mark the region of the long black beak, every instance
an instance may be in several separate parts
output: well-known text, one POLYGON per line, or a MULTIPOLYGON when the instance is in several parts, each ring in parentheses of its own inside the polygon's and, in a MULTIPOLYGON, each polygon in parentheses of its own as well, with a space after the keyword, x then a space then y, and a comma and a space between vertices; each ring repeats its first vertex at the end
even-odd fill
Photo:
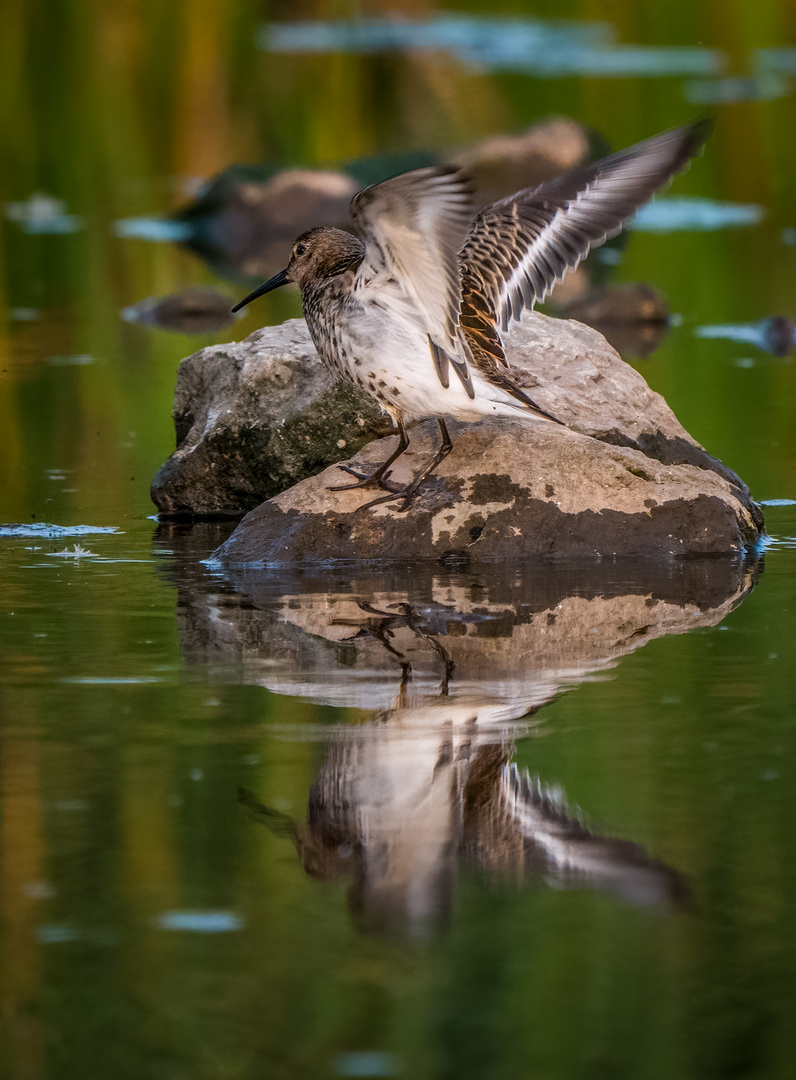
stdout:
POLYGON ((257 288, 237 304, 231 310, 233 314, 257 298, 288 283, 290 279, 288 278, 286 269, 280 272, 263 284, 257 288))

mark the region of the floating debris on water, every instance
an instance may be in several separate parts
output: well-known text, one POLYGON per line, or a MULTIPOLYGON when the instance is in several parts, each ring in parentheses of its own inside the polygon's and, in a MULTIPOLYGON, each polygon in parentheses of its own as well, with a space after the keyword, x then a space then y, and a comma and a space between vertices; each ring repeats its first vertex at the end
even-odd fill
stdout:
POLYGON ((75 544, 72 550, 65 548, 62 551, 46 553, 51 557, 57 557, 79 559, 85 557, 97 557, 97 554, 78 544, 75 544))
POLYGON ((64 234, 73 233, 83 228, 83 222, 80 217, 66 213, 65 203, 60 199, 41 193, 35 193, 25 202, 10 202, 5 205, 5 216, 18 224, 23 231, 29 234, 64 234))
POLYGON ((657 199, 643 207, 630 222, 628 227, 640 231, 652 232, 693 231, 711 231, 732 227, 744 227, 758 224, 765 216, 764 208, 755 204, 744 204, 720 201, 705 197, 672 197, 657 199))
POLYGON ((0 524, 0 537, 32 538, 39 539, 56 539, 103 534, 122 534, 123 531, 114 526, 89 526, 85 525, 71 526, 61 526, 45 523, 29 523, 17 524, 0 524))

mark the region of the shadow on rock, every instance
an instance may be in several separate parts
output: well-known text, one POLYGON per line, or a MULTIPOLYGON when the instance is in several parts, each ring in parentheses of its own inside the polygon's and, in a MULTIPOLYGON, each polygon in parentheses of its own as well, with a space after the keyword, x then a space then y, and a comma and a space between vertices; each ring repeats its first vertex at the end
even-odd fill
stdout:
POLYGON ((429 935, 450 923, 454 879, 469 868, 520 887, 591 888, 605 890, 631 904, 678 905, 689 893, 681 875, 634 842, 587 827, 581 814, 541 779, 511 766, 516 737, 543 732, 539 710, 558 695, 602 674, 652 639, 718 624, 753 588, 758 567, 737 559, 711 559, 669 564, 512 569, 508 574, 493 567, 474 573, 420 571, 347 575, 343 573, 275 575, 248 571, 202 587, 179 586, 180 633, 187 664, 209 666, 216 680, 258 684, 277 694, 303 698, 329 706, 368 710, 367 721, 319 727, 276 727, 282 737, 317 738, 328 746, 310 791, 306 819, 298 821, 269 807, 263 795, 243 790, 239 798, 253 819, 293 843, 307 873, 320 880, 347 880, 350 907, 359 929, 403 936, 429 935))

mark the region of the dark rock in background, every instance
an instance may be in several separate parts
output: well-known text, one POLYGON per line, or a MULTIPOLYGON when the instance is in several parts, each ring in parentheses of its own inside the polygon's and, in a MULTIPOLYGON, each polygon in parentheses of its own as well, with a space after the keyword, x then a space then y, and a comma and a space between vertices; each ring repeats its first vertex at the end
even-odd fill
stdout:
POLYGON ((574 319, 598 330, 620 355, 646 358, 661 344, 669 329, 670 309, 666 298, 657 290, 645 283, 615 285, 595 285, 565 303, 561 304, 559 289, 555 290, 552 301, 556 314, 563 318, 574 319))
POLYGON ((351 198, 361 188, 407 170, 438 161, 464 166, 475 177, 479 207, 569 170, 589 157, 589 141, 582 126, 573 121, 556 117, 517 135, 492 136, 460 149, 434 154, 404 155, 399 158, 367 160, 344 166, 341 171, 287 169, 266 177, 255 167, 234 166, 213 178, 200 198, 176 213, 173 219, 191 227, 186 244, 224 273, 266 278, 286 265, 293 239, 311 227, 328 224, 347 229, 351 226, 348 209, 351 198))
POLYGON ((205 287, 190 287, 164 297, 153 297, 121 310, 122 318, 131 323, 141 323, 180 333, 197 334, 216 332, 236 322, 230 308, 236 301, 214 289, 205 287))
POLYGON ((524 188, 536 185, 566 172, 589 159, 591 146, 586 130, 575 121, 565 118, 551 118, 521 133, 489 136, 441 158, 467 170, 475 181, 477 203, 482 207, 524 188))
POLYGON ((348 208, 351 199, 360 186, 354 179, 340 172, 293 169, 283 171, 265 180, 242 178, 239 170, 233 168, 217 176, 198 200, 178 213, 176 219, 193 226, 188 245, 207 258, 218 270, 236 275, 267 277, 286 263, 293 240, 308 228, 321 225, 345 226, 349 219, 348 208))

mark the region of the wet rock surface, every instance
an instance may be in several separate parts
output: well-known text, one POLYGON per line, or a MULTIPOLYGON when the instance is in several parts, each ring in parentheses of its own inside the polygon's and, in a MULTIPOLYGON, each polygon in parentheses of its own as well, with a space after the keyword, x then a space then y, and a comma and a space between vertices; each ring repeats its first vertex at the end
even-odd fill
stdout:
MULTIPOLYGON (((448 563, 545 557, 684 556, 738 553, 758 542, 764 521, 744 482, 691 438, 665 403, 597 332, 580 324, 533 314, 511 333, 508 354, 513 376, 541 407, 563 420, 567 427, 534 420, 489 420, 476 425, 451 425, 455 448, 405 511, 399 501, 366 507, 380 492, 372 490, 333 491, 329 488, 347 479, 336 465, 294 486, 250 512, 215 555, 224 563, 322 562, 332 560, 438 559, 448 563)), ((435 422, 414 428, 410 450, 395 464, 390 480, 407 483, 433 455, 438 435, 435 422)), ((356 470, 372 471, 394 447, 394 437, 368 445, 346 463, 356 470)))

